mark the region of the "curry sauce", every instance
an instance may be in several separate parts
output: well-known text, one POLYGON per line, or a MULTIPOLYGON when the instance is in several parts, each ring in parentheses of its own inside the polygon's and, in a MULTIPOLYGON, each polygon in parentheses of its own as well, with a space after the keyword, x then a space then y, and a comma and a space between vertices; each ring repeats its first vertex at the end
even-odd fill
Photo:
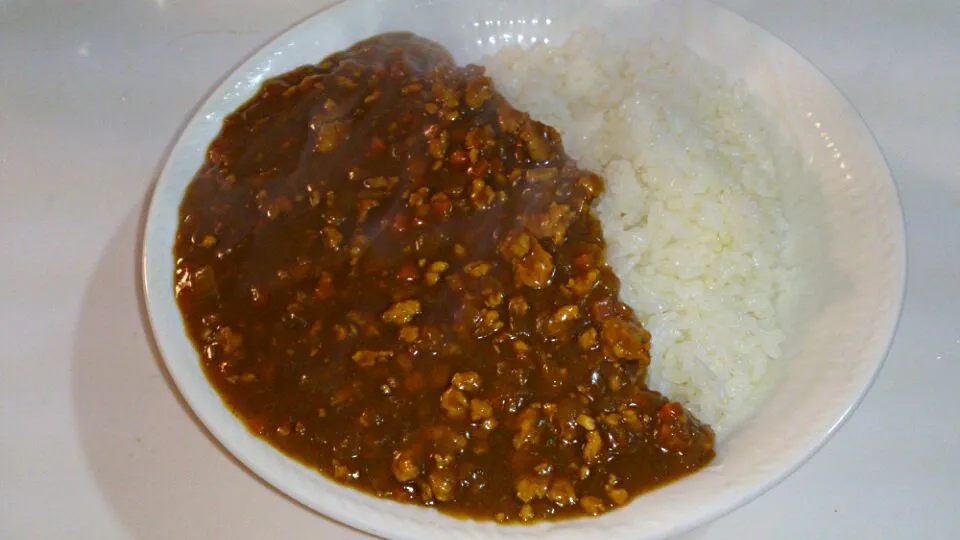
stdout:
POLYGON ((337 481, 382 497, 427 505, 455 515, 509 522, 598 514, 625 504, 634 496, 704 466, 713 456, 713 432, 681 407, 645 386, 651 338, 619 296, 619 281, 605 261, 605 242, 590 204, 602 193, 604 182, 566 156, 558 132, 510 106, 480 66, 459 67, 441 46, 410 34, 384 34, 265 82, 255 97, 227 117, 182 202, 175 251, 177 301, 208 378, 250 430, 290 456, 337 481))

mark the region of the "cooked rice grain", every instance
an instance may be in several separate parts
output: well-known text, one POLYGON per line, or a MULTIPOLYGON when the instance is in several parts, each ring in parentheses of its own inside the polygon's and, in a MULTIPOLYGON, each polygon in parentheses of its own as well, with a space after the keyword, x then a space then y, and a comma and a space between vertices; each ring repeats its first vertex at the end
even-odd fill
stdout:
POLYGON ((503 93, 517 106, 562 132, 567 151, 584 167, 603 174, 608 190, 597 206, 609 247, 608 259, 623 282, 623 295, 653 335, 650 385, 683 403, 722 435, 753 410, 765 386, 771 365, 781 357, 783 300, 794 285, 798 270, 788 257, 790 235, 781 197, 781 179, 796 174, 782 169, 800 164, 794 149, 784 143, 758 101, 739 84, 728 84, 723 72, 687 50, 656 41, 628 50, 609 43, 597 31, 581 31, 559 46, 508 47, 483 61, 503 93))

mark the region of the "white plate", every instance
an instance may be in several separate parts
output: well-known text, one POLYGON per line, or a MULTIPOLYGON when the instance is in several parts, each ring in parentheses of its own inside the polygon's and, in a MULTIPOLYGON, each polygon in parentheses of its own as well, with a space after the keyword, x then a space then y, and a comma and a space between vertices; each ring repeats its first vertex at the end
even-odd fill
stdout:
POLYGON ((738 507, 784 478, 817 450, 859 403, 879 370, 894 332, 904 291, 905 257, 903 222, 895 187, 881 152, 856 111, 821 73, 792 49, 732 13, 702 0, 494 0, 350 0, 310 17, 273 40, 232 72, 201 106, 174 147, 153 193, 144 239, 144 281, 150 319, 168 369, 186 400, 214 436, 256 474, 302 503, 337 520, 381 536, 403 539, 525 537, 588 538, 604 535, 620 538, 659 538, 682 532, 738 507), (225 115, 251 97, 264 79, 322 58, 376 32, 410 30, 446 45, 460 62, 474 61, 521 35, 560 42, 582 24, 599 27, 616 42, 644 41, 653 36, 685 45, 745 83, 772 107, 809 162, 821 204, 813 223, 821 244, 820 278, 811 285, 811 302, 785 346, 786 367, 776 391, 758 412, 720 445, 718 458, 703 471, 634 500, 628 507, 596 518, 513 527, 453 519, 430 509, 377 499, 329 481, 283 455, 245 429, 206 380, 193 345, 187 338, 173 294, 173 246, 180 200, 225 115))

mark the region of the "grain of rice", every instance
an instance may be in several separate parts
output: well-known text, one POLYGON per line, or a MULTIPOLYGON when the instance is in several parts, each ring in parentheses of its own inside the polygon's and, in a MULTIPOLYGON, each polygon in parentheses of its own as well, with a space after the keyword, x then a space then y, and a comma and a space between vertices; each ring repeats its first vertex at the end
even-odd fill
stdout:
POLYGON ((509 46, 483 61, 500 89, 516 106, 561 131, 568 153, 584 167, 604 175, 608 190, 596 206, 608 245, 608 259, 623 282, 622 295, 653 335, 650 386, 681 402, 723 436, 754 409, 764 389, 770 367, 779 360, 785 335, 782 325, 783 309, 799 272, 789 255, 791 238, 780 192, 785 164, 797 163, 794 149, 784 143, 758 101, 740 83, 728 83, 723 72, 684 48, 657 41, 620 49, 596 31, 582 30, 561 45, 509 46))

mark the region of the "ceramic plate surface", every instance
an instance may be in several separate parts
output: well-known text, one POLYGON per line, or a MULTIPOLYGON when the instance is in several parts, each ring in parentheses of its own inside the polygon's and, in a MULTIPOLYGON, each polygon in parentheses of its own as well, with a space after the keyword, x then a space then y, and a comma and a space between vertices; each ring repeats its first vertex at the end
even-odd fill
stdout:
POLYGON ((895 330, 903 297, 906 259, 902 215, 894 184, 881 152, 856 111, 822 74, 802 57, 758 27, 721 8, 701 0, 493 0, 348 0, 306 19, 270 42, 233 71, 200 107, 179 138, 156 185, 144 234, 143 274, 150 321, 168 368, 182 395, 214 436, 249 468, 277 488, 319 512, 373 534, 397 539, 457 538, 661 538, 682 532, 738 507, 777 483, 813 454, 856 407, 878 372, 895 330), (719 444, 717 460, 701 472, 636 499, 627 507, 596 518, 511 527, 453 519, 430 509, 377 499, 339 485, 288 458, 248 432, 206 380, 175 303, 173 246, 180 200, 224 117, 252 96, 264 79, 320 59, 361 39, 383 31, 410 30, 447 46, 460 63, 474 61, 508 43, 548 39, 559 44, 581 25, 600 28, 617 43, 641 43, 655 36, 690 48, 740 80, 772 107, 781 126, 796 142, 811 170, 811 187, 819 200, 808 225, 817 239, 817 279, 811 281, 809 299, 785 345, 784 369, 775 391, 755 415, 719 444))

